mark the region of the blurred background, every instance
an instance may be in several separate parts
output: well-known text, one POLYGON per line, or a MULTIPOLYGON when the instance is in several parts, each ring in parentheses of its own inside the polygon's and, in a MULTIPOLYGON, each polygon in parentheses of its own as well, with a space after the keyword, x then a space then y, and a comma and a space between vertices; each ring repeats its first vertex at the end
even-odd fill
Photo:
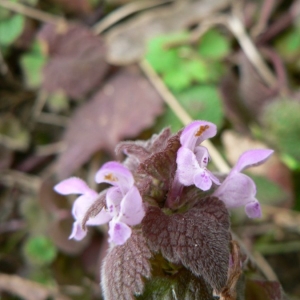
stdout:
MULTIPOLYGON (((257 196, 263 207, 263 217, 258 220, 249 220, 238 210, 231 212, 232 228, 240 242, 247 249, 268 279, 279 280, 290 299, 300 299, 300 29, 300 1, 292 0, 239 1, 229 0, 43 0, 0 0, 0 299, 102 299, 99 282, 101 260, 107 248, 105 228, 90 228, 88 236, 81 242, 68 240, 72 224, 71 207, 75 197, 64 197, 53 192, 53 186, 60 180, 75 175, 87 181, 95 189, 94 174, 105 161, 123 158, 115 156, 114 149, 118 142, 127 139, 147 139, 168 125, 175 132, 182 128, 187 119, 185 113, 191 118, 211 121, 218 126, 218 134, 212 141, 219 152, 230 165, 234 165, 241 153, 252 148, 273 148, 277 153, 265 164, 248 172, 257 185, 257 196)), ((212 170, 222 171, 217 163, 209 165, 212 170)))

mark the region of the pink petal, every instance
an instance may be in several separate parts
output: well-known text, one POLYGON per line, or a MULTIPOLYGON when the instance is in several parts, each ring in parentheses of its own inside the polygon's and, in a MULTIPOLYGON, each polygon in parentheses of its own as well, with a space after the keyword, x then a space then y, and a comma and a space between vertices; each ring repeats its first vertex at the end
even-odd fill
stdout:
POLYGON ((145 215, 145 211, 143 205, 142 198, 138 190, 134 185, 128 192, 123 199, 121 203, 121 208, 120 215, 118 219, 118 221, 125 223, 125 224, 133 226, 141 223, 142 220, 145 215))
POLYGON ((107 163, 102 166, 96 174, 95 179, 96 182, 99 183, 105 182, 113 185, 116 186, 120 187, 124 195, 134 184, 134 179, 132 174, 125 166, 120 163, 112 161, 107 163))
POLYGON ((80 223, 76 221, 76 222, 73 223, 73 226, 71 234, 69 237, 69 239, 74 239, 78 241, 82 240, 86 235, 88 233, 82 228, 81 223, 80 223))
POLYGON ((109 223, 109 231, 108 231, 110 238, 109 237, 109 242, 112 242, 117 245, 123 245, 131 235, 132 231, 130 227, 125 224, 121 222, 117 222, 113 220, 109 223))
POLYGON ((215 184, 220 185, 221 184, 219 179, 210 171, 206 169, 206 171, 209 175, 210 178, 215 184))
POLYGON ((96 193, 92 196, 83 195, 79 197, 74 201, 72 209, 72 213, 73 215, 76 220, 82 219, 85 215, 87 211, 93 203, 94 203, 98 196, 99 195, 95 192, 96 193))
POLYGON ((86 183, 81 179, 76 177, 72 177, 62 181, 56 185, 54 186, 54 190, 58 193, 63 195, 76 194, 83 194, 88 193, 93 190, 90 189, 86 183))
POLYGON ((262 216, 261 209, 260 205, 258 201, 253 201, 255 202, 251 202, 245 205, 245 211, 248 217, 251 218, 260 218, 262 216))
POLYGON ((243 206, 250 202, 257 201, 255 198, 256 192, 256 187, 252 179, 246 175, 239 173, 236 173, 229 175, 212 195, 217 197, 224 202, 227 208, 234 208, 238 207, 243 206))
POLYGON ((120 209, 120 205, 123 198, 123 195, 119 187, 112 187, 108 189, 106 196, 106 202, 109 213, 113 216, 115 216, 119 214, 120 209))
POLYGON ((195 146, 197 146, 203 142, 203 141, 212 137, 216 135, 217 130, 216 125, 210 122, 204 121, 195 121, 186 126, 181 135, 180 138, 181 145, 188 148, 192 150, 194 150, 195 146))
POLYGON ((194 180, 195 186, 204 191, 206 191, 210 189, 212 185, 212 182, 210 177, 208 173, 204 170, 203 171, 196 174, 195 173, 194 180))
POLYGON ((199 147, 195 147, 195 151, 194 152, 197 160, 201 168, 205 168, 207 165, 209 161, 209 154, 207 148, 202 146, 197 146, 199 147))
POLYGON ((177 160, 176 158, 177 166, 177 172, 178 178, 180 183, 186 186, 189 186, 194 184, 194 176, 202 171, 196 159, 195 155, 190 149, 183 147, 182 147, 178 150, 177 155, 177 160))
POLYGON ((255 166, 262 164, 272 155, 274 151, 270 149, 257 149, 255 150, 249 150, 245 152, 240 156, 238 161, 237 163, 232 170, 232 172, 235 171, 239 172, 245 169, 250 167, 255 166))
POLYGON ((109 222, 112 218, 111 214, 109 212, 108 213, 104 207, 95 217, 89 219, 86 224, 90 226, 93 226, 102 225, 109 222))

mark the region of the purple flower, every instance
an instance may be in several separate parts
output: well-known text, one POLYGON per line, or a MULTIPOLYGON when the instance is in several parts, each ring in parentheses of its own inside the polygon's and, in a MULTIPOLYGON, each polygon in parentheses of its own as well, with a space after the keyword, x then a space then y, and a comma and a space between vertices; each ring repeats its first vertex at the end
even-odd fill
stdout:
MULTIPOLYGON (((141 196, 138 190, 134 185, 134 179, 130 171, 120 163, 114 162, 108 162, 102 166, 96 174, 95 178, 96 182, 100 183, 104 182, 114 185, 106 191, 106 203, 107 209, 103 208, 98 215, 88 220, 86 224, 92 226, 101 225, 109 222, 109 241, 117 245, 123 245, 131 235, 132 229, 128 226, 133 226, 139 224, 142 220, 145 214, 141 196)), ((89 188, 85 182, 78 178, 74 177, 65 180, 56 185, 54 188, 57 192, 64 195, 71 194, 82 194, 76 200, 73 205, 72 213, 75 219, 70 237, 80 241, 86 235, 86 231, 82 227, 82 221, 87 211, 99 196, 96 192, 89 188)))
POLYGON ((177 162, 177 175, 179 182, 185 186, 195 185, 200 189, 204 191, 209 190, 212 185, 212 181, 216 184, 220 184, 219 180, 206 168, 209 161, 209 155, 208 150, 204 147, 199 145, 206 139, 213 137, 217 132, 216 126, 212 123, 204 121, 194 121, 185 128, 180 136, 180 140, 182 147, 178 150, 176 162, 177 162))
POLYGON ((258 201, 255 197, 256 193, 256 188, 255 184, 251 178, 244 174, 240 173, 243 170, 250 167, 259 165, 265 162, 274 151, 269 149, 260 149, 256 150, 250 150, 243 153, 240 157, 237 163, 226 178, 213 194, 213 195, 217 197, 224 202, 227 208, 234 208, 242 206, 245 206, 245 212, 249 218, 254 218, 261 217, 261 210, 260 205, 258 201))

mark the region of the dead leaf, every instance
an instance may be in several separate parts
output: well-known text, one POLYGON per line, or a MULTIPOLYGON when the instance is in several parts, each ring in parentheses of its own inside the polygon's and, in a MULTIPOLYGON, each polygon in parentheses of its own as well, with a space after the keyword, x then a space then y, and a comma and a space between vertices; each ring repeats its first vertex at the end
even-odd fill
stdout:
POLYGON ((207 17, 216 11, 225 9, 229 5, 230 1, 226 0, 203 0, 201 1, 186 1, 182 2, 178 1, 171 5, 150 10, 147 12, 140 14, 126 22, 121 23, 119 26, 115 26, 107 35, 107 42, 108 46, 107 59, 110 63, 118 65, 124 65, 136 62, 142 58, 145 52, 147 41, 155 36, 183 30, 207 17))
POLYGON ((69 298, 58 293, 55 289, 47 287, 43 285, 36 282, 31 281, 15 275, 0 274, 0 291, 4 291, 20 297, 25 300, 43 300, 51 298, 58 300, 68 300, 69 298))
POLYGON ((65 151, 60 155, 57 165, 57 173, 60 178, 65 178, 87 161, 93 153, 99 150, 105 150, 114 155, 114 148, 119 141, 124 138, 134 137, 144 129, 152 125, 155 119, 163 111, 162 101, 160 97, 150 84, 140 73, 136 68, 128 68, 121 71, 111 78, 95 96, 91 100, 80 107, 74 114, 63 138, 67 146, 65 151))
POLYGON ((90 29, 81 25, 72 25, 68 27, 58 26, 47 24, 42 29, 38 35, 50 57, 49 61, 46 65, 43 72, 43 87, 46 91, 54 93, 60 91, 64 91, 67 96, 79 99, 100 85, 101 81, 109 67, 104 58, 105 52, 104 42, 102 38, 93 34, 90 29))

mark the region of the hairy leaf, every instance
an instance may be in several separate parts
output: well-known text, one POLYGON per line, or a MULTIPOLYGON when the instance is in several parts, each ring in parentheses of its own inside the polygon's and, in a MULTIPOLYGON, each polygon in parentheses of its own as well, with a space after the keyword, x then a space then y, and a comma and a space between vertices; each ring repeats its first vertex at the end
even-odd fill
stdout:
POLYGON ((43 41, 50 56, 50 59, 44 69, 44 73, 43 88, 49 92, 56 92, 62 89, 69 97, 78 98, 82 97, 97 87, 100 83, 105 74, 108 69, 108 65, 104 60, 105 51, 104 42, 102 38, 94 35, 89 29, 79 25, 74 25, 62 29, 46 24, 39 34, 39 38, 43 41))
POLYGON ((151 207, 148 212, 143 221, 143 231, 149 243, 151 250, 155 252, 161 251, 162 255, 171 262, 176 263, 181 263, 192 272, 195 276, 202 276, 215 290, 219 291, 226 285, 229 260, 229 249, 230 235, 228 231, 229 227, 229 218, 227 210, 222 202, 214 197, 209 197, 199 200, 199 203, 185 213, 179 213, 167 216, 158 207, 151 207))
POLYGON ((133 231, 131 236, 125 244, 120 246, 116 246, 111 248, 105 259, 102 268, 101 283, 105 300, 133 300, 135 299, 134 295, 138 295, 142 294, 144 287, 144 283, 143 278, 149 278, 151 274, 151 268, 149 260, 151 257, 151 253, 141 232, 133 231))
POLYGON ((168 187, 171 179, 173 179, 176 169, 176 158, 177 152, 180 146, 180 142, 179 139, 180 133, 169 139, 166 146, 164 150, 159 152, 155 153, 147 159, 142 163, 141 163, 139 167, 139 171, 147 174, 161 181, 165 184, 165 187, 168 187))
POLYGON ((87 103, 83 105, 75 112, 63 138, 67 145, 66 149, 59 158, 57 172, 60 177, 64 178, 68 176, 75 170, 88 160, 93 153, 99 150, 107 150, 113 154, 116 145, 123 137, 134 137, 142 130, 152 125, 155 118, 162 110, 162 102, 159 96, 144 77, 135 69, 124 69, 109 80, 105 86, 87 103))
POLYGON ((138 141, 128 141, 120 142, 116 147, 116 152, 119 156, 122 153, 124 153, 130 157, 130 156, 134 156, 135 157, 141 162, 143 161, 153 153, 155 153, 163 150, 167 143, 167 141, 171 135, 171 132, 169 128, 165 128, 158 134, 154 134, 149 140, 143 141, 142 140, 138 141))

